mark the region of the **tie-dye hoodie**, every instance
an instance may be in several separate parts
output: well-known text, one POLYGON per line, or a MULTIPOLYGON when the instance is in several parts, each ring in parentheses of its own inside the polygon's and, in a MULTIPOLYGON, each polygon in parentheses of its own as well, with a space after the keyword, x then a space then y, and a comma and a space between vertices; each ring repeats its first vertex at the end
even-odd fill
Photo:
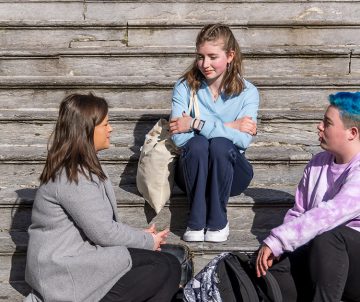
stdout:
POLYGON ((308 242, 318 235, 334 228, 340 225, 344 224, 360 232, 360 152, 348 164, 334 164, 334 156, 330 153, 325 151, 315 155, 305 168, 303 176, 297 188, 294 207, 287 212, 282 225, 273 229, 270 234, 264 241, 271 249, 274 255, 278 256, 287 251, 292 251, 308 242))

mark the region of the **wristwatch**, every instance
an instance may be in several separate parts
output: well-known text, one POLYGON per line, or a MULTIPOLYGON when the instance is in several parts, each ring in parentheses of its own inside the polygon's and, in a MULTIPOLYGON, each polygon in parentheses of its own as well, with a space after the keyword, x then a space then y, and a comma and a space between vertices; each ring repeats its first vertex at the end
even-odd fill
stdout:
POLYGON ((201 131, 204 126, 205 122, 206 121, 194 118, 191 123, 191 127, 194 131, 199 132, 201 131))

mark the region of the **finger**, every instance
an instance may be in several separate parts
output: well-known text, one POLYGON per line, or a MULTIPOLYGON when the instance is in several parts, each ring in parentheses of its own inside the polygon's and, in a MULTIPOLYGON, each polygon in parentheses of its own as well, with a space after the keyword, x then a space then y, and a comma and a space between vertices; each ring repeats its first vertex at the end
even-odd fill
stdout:
POLYGON ((175 117, 177 118, 172 118, 170 119, 170 123, 175 122, 181 117, 175 117))
POLYGON ((260 254, 259 254, 256 260, 256 273, 257 277, 260 277, 261 276, 259 264, 260 254))

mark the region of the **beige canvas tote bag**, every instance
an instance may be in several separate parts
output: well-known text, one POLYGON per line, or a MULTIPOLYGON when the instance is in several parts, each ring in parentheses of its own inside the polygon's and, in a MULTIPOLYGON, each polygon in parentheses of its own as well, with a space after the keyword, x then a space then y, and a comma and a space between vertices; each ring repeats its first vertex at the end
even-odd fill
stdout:
MULTIPOLYGON (((137 189, 154 210, 158 214, 170 198, 171 193, 174 183, 174 176, 176 160, 179 154, 179 151, 171 139, 169 128, 169 122, 165 119, 160 119, 150 131, 146 134, 144 143, 142 147, 137 170, 136 181, 137 189)), ((200 118, 199 106, 196 94, 192 92, 191 95, 189 105, 189 113, 193 107, 194 109, 195 117, 200 118)))

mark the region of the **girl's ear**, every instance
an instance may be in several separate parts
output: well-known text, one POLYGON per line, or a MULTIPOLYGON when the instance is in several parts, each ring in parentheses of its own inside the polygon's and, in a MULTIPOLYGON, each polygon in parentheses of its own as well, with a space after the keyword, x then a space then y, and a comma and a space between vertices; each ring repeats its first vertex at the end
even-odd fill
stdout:
POLYGON ((350 135, 349 140, 359 139, 359 129, 356 127, 352 127, 348 130, 350 131, 350 135))
POLYGON ((231 50, 227 52, 227 63, 231 63, 234 58, 235 54, 235 51, 231 50))

